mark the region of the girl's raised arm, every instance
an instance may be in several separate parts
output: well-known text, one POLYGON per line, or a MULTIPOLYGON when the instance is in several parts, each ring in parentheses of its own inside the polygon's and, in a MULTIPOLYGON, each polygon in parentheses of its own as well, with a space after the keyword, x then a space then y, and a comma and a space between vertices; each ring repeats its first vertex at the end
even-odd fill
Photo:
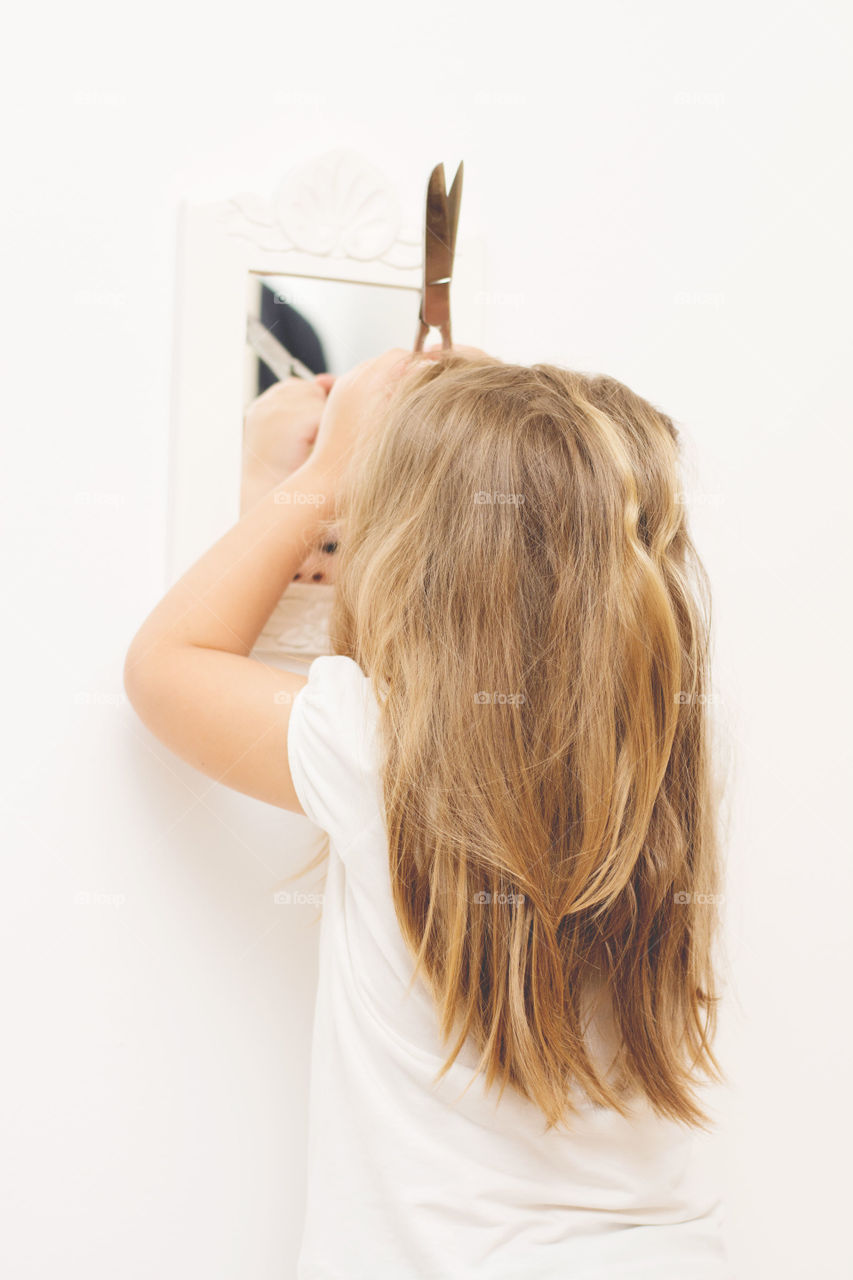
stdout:
MULTIPOLYGON (((286 748, 291 702, 307 677, 279 670, 249 656, 264 626, 333 507, 333 495, 322 472, 308 461, 259 501, 180 578, 150 614, 132 640, 124 663, 124 688, 140 719, 170 750, 203 773, 232 788, 293 812, 302 813, 290 776, 286 748)), ((307 395, 312 384, 294 387, 294 397, 307 395)), ((318 387, 318 421, 326 392, 318 387)))

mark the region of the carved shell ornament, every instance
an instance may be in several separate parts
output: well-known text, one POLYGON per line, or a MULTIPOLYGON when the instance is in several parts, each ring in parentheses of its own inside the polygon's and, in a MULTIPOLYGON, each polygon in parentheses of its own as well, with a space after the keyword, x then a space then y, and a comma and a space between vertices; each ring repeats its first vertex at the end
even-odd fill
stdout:
POLYGON ((340 148, 287 172, 269 202, 254 195, 240 195, 228 202, 226 220, 231 233, 250 239, 260 248, 274 252, 296 251, 320 257, 363 261, 380 261, 389 266, 409 270, 421 263, 421 236, 401 237, 401 209, 395 192, 380 171, 355 152, 340 148))
POLYGON ((368 260, 382 258, 397 237, 400 220, 400 210, 394 194, 384 185, 381 174, 363 162, 355 163, 348 152, 310 167, 296 170, 286 176, 273 197, 273 208, 277 224, 297 248, 314 254, 368 260))

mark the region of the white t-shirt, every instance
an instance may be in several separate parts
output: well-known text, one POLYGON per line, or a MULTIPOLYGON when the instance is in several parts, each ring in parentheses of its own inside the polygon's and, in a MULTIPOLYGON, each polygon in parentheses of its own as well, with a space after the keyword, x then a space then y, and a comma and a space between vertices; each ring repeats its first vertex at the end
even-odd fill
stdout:
POLYGON ((508 1085, 499 1103, 495 1087, 487 1095, 471 1069, 478 1055, 467 1047, 437 1087, 432 1079, 446 1058, 430 996, 421 976, 406 997, 414 964, 399 929, 392 901, 378 761, 378 707, 370 681, 351 659, 337 655, 315 658, 291 709, 288 755, 294 786, 307 817, 330 836, 330 856, 324 895, 310 1087, 307 1209, 297 1280, 561 1280, 733 1280, 721 1244, 721 1201, 694 1169, 692 1131, 638 1107, 632 1120, 587 1104, 570 1132, 545 1132, 544 1117, 508 1085))

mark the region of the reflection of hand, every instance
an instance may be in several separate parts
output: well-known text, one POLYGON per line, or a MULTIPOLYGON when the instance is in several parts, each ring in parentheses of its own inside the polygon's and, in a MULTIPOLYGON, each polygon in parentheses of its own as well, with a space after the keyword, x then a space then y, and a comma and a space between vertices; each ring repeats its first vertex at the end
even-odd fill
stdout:
MULTIPOLYGON (((336 379, 331 374, 320 374, 312 380, 293 377, 276 383, 250 403, 244 419, 241 512, 246 513, 252 506, 302 465, 310 455, 328 394, 336 379)), ((335 577, 335 560, 331 549, 336 543, 325 541, 312 549, 295 574, 297 581, 332 583, 335 577)))
POLYGON ((311 453, 329 390, 335 381, 332 375, 322 374, 312 380, 293 377, 275 383, 250 404, 244 418, 243 437, 243 472, 242 509, 246 510, 303 464, 311 453))

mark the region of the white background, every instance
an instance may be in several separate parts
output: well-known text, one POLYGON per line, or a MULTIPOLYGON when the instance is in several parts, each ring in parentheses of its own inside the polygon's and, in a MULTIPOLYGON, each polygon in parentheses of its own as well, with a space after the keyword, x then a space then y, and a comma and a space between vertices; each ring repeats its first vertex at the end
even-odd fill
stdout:
POLYGON ((849 539, 851 273, 849 9, 838 3, 609 3, 579 6, 338 5, 305 17, 296 5, 122 7, 107 3, 17 10, 7 25, 3 73, 2 331, 4 740, 3 1045, 3 1249, 9 1277, 289 1279, 300 1227, 307 1047, 314 976, 313 910, 272 906, 270 887, 300 861, 308 824, 212 784, 161 749, 122 698, 121 665, 134 631, 163 593, 176 210, 178 199, 221 200, 238 191, 271 192, 286 169, 335 146, 353 146, 417 200, 432 164, 467 165, 460 231, 486 236, 493 277, 485 346, 510 361, 548 360, 615 375, 673 415, 689 440, 693 528, 714 582, 718 708, 730 774, 727 902, 730 997, 720 1048, 733 1083, 722 1104, 730 1248, 740 1277, 840 1277, 850 1275, 849 800, 849 642, 842 556, 849 539), (113 903, 75 902, 79 893, 119 895, 113 903))

